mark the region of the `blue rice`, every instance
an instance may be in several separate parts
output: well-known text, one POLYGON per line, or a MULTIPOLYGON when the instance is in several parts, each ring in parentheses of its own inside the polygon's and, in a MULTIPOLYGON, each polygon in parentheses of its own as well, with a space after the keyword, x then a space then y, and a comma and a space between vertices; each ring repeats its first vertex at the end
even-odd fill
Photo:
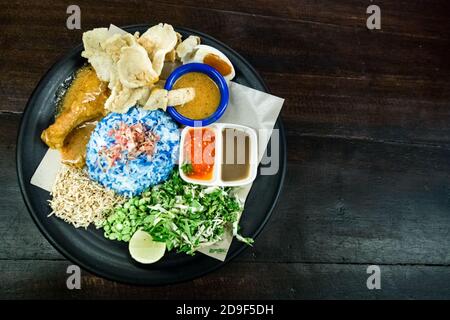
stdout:
POLYGON ((102 185, 115 191, 119 194, 127 196, 132 196, 140 194, 146 189, 167 180, 171 173, 178 159, 180 134, 177 126, 170 116, 161 110, 147 111, 140 108, 133 107, 126 114, 114 113, 110 113, 99 122, 93 132, 88 143, 86 161, 88 172, 90 177, 102 185), (160 139, 156 144, 155 152, 151 158, 144 154, 130 160, 125 156, 116 162, 113 166, 109 167, 106 159, 98 152, 105 146, 108 148, 114 144, 115 139, 107 134, 112 129, 116 129, 121 122, 130 125, 141 122, 149 129, 158 135, 160 139))

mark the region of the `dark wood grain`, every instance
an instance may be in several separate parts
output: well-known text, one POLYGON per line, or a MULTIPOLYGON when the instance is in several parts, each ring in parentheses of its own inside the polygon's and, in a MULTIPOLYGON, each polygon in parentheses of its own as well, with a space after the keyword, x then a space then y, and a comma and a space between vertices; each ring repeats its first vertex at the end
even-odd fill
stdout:
POLYGON ((365 27, 367 1, 242 0, 76 1, 82 11, 82 30, 71 31, 65 27, 66 11, 69 1, 0 1, 0 181, 0 298, 221 298, 280 298, 450 298, 450 214, 450 64, 450 26, 448 1, 376 1, 382 11, 382 30, 370 31, 365 27), (94 27, 162 22, 203 31, 226 43, 245 57, 261 74, 273 93, 286 99, 282 112, 288 139, 288 170, 284 191, 273 217, 254 245, 223 269, 193 281, 173 286, 150 288, 132 287, 114 283, 83 272, 82 291, 70 291, 65 288, 65 269, 69 264, 42 236, 30 218, 22 201, 15 172, 15 143, 20 116, 32 91, 44 73, 62 55, 80 42, 82 32, 94 27), (377 263, 382 269, 382 291, 368 291, 365 285, 366 266, 377 263))
POLYGON ((368 290, 366 286, 367 273, 365 265, 344 264, 262 263, 252 263, 238 262, 227 265, 218 271, 192 281, 167 287, 138 287, 119 284, 93 276, 86 272, 81 272, 81 290, 68 290, 66 286, 67 268, 71 263, 64 261, 42 261, 9 261, 0 265, 0 280, 2 284, 0 298, 17 297, 25 299, 34 298, 38 296, 42 299, 219 299, 223 300, 236 299, 294 299, 300 297, 307 299, 351 299, 357 297, 361 299, 412 299, 416 298, 443 299, 450 297, 450 283, 441 279, 450 277, 450 268, 435 266, 380 266, 383 279, 381 290, 368 290), (10 276, 18 274, 22 275, 19 280, 10 276), (422 282, 424 277, 428 278, 425 287, 422 282))
MULTIPOLYGON (((175 5, 182 5, 243 13, 250 15, 260 15, 275 18, 304 21, 309 23, 328 24, 340 28, 344 27, 365 29, 366 19, 366 9, 370 2, 355 0, 337 1, 327 0, 317 1, 311 0, 307 1, 287 0, 272 1, 258 0, 251 1, 239 0, 235 1, 217 0, 186 0, 182 1, 170 0, 163 1, 175 5)), ((445 30, 441 27, 449 23, 447 14, 450 8, 448 3, 441 1, 417 1, 413 2, 399 1, 381 1, 373 2, 382 8, 383 32, 393 33, 411 37, 423 37, 448 39, 449 30, 445 30)))
MULTIPOLYGON (((408 20, 408 25, 416 25, 425 30, 436 30, 437 37, 415 37, 417 30, 411 30, 411 35, 381 31, 369 32, 364 26, 365 10, 351 1, 333 5, 329 2, 320 3, 292 1, 287 6, 276 1, 269 5, 255 5, 257 15, 249 15, 247 6, 239 0, 236 10, 232 10, 233 4, 205 2, 196 5, 192 2, 177 5, 160 2, 145 2, 138 11, 136 1, 123 6, 119 1, 105 3, 80 1, 83 30, 112 23, 123 25, 146 22, 166 21, 204 31, 225 42, 245 56, 263 75, 273 93, 285 97, 287 102, 282 114, 285 119, 293 119, 299 127, 315 134, 334 134, 392 141, 447 142, 449 113, 446 104, 450 94, 448 57, 450 52, 447 40, 439 30, 450 30, 448 19, 444 21, 446 4, 442 1, 431 5, 404 5, 405 19, 400 14, 401 3, 389 1, 384 8, 397 13, 397 25, 408 20), (302 19, 297 19, 305 6, 311 8, 305 11, 316 15, 314 19, 307 15, 302 19), (337 21, 333 24, 329 23, 334 10, 337 21)), ((1 32, 0 79, 0 111, 21 112, 32 90, 41 76, 57 59, 80 41, 82 31, 71 31, 64 27, 66 2, 60 2, 47 6, 43 3, 18 1, 2 3, 0 13, 1 32), (45 17, 41 12, 45 9, 45 17)))

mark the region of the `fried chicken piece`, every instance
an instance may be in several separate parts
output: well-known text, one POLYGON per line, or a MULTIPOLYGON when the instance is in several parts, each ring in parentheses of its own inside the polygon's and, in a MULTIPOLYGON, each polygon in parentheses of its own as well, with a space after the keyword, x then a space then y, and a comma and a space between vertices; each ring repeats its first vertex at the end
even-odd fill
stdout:
POLYGON ((104 107, 105 102, 108 97, 109 93, 106 83, 99 80, 94 70, 90 67, 85 67, 78 72, 67 92, 63 100, 62 109, 61 113, 57 116, 54 124, 50 125, 47 129, 42 132, 41 138, 50 148, 59 149, 64 146, 64 142, 69 133, 74 129, 85 122, 103 117, 107 112, 104 107))

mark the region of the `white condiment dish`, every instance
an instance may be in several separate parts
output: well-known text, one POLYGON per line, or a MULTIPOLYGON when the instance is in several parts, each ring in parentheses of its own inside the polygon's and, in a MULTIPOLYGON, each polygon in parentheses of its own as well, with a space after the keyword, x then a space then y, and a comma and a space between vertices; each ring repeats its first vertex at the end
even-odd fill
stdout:
POLYGON ((211 186, 241 186, 253 182, 257 175, 258 161, 258 141, 256 131, 249 127, 227 123, 215 123, 205 127, 185 127, 181 133, 179 165, 179 172, 182 179, 190 183, 211 186), (188 162, 184 150, 186 139, 190 130, 195 130, 202 129, 207 128, 213 131, 215 135, 215 153, 213 170, 211 179, 207 180, 195 179, 187 175, 182 168, 182 165, 188 162), (226 181, 222 179, 223 150, 224 144, 222 132, 229 129, 239 131, 244 133, 248 138, 249 147, 248 148, 249 155, 248 156, 248 174, 244 177, 238 180, 226 181))

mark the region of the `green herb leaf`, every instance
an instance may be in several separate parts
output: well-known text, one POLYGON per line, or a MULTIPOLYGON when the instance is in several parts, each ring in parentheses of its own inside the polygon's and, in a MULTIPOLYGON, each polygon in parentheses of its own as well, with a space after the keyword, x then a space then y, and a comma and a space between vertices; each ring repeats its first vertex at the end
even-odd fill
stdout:
POLYGON ((193 169, 192 164, 188 163, 184 163, 181 167, 181 171, 182 170, 184 174, 188 175, 192 173, 193 171, 193 169))

